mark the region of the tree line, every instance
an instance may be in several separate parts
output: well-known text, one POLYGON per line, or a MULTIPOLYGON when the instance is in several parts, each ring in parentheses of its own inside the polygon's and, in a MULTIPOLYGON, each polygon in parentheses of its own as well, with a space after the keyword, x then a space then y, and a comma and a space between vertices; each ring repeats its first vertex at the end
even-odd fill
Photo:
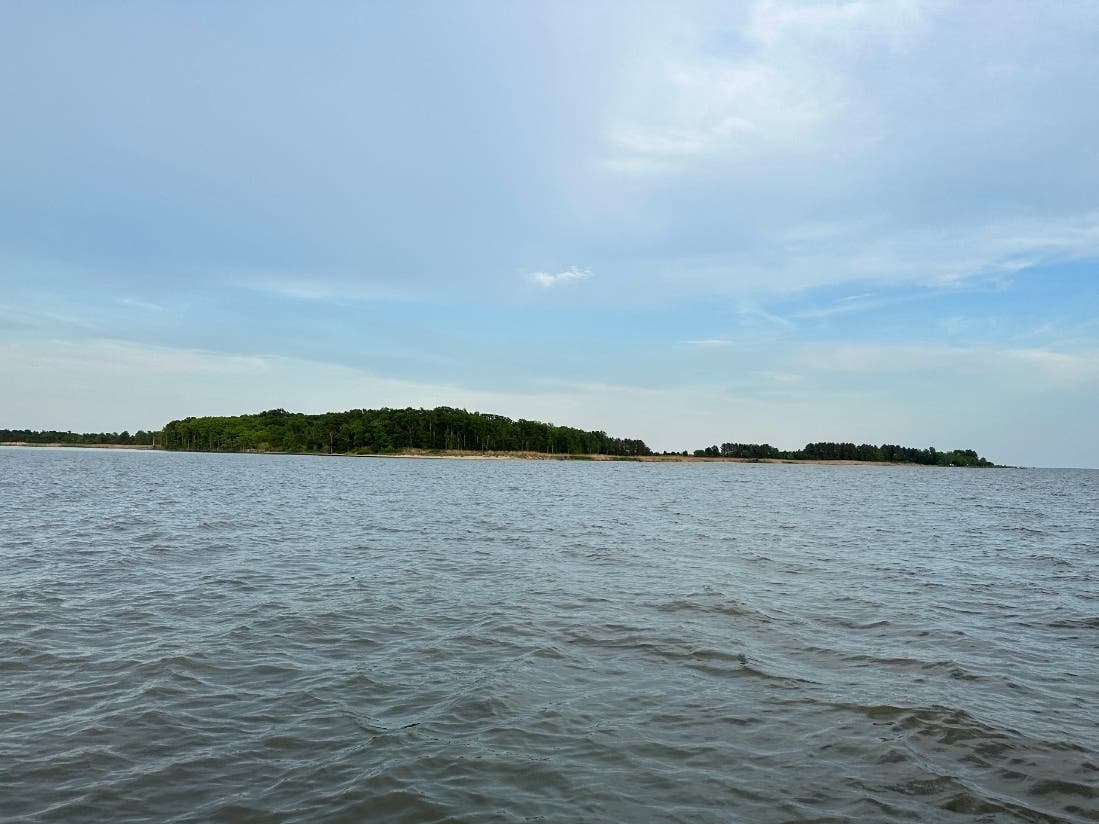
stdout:
POLYGON ((818 442, 807 444, 803 449, 790 451, 780 450, 768 444, 723 443, 720 447, 716 445, 694 451, 695 456, 710 457, 728 457, 748 459, 828 460, 852 460, 874 462, 889 462, 944 466, 974 466, 987 467, 996 465, 969 449, 957 449, 949 451, 941 451, 932 446, 925 449, 888 444, 876 446, 872 444, 856 444, 849 442, 818 442))
POLYGON ((41 444, 98 445, 102 444, 119 445, 154 445, 156 432, 140 430, 132 434, 127 431, 98 433, 76 433, 69 431, 58 431, 50 430, 42 431, 18 429, 0 429, 0 442, 11 442, 41 444))
MULTIPOLYGON (((100 444, 157 446, 173 450, 214 451, 250 451, 382 454, 405 450, 514 451, 574 455, 645 456, 654 454, 642 440, 612 437, 601 431, 591 431, 446 407, 431 409, 363 409, 312 415, 273 409, 258 414, 224 417, 190 417, 169 422, 160 433, 150 431, 90 433, 0 429, 0 442, 82 445, 100 444)), ((849 460, 947 466, 996 466, 970 449, 939 451, 934 446, 923 449, 892 444, 873 445, 848 442, 814 442, 798 450, 780 450, 770 444, 726 443, 695 450, 694 456, 747 459, 824 460, 849 460)))
POLYGON ((493 451, 527 451, 552 454, 599 454, 615 456, 639 456, 653 454, 642 440, 612 437, 601 431, 591 431, 446 407, 431 409, 362 409, 313 415, 274 409, 257 414, 225 417, 191 417, 169 422, 158 436, 158 445, 169 450, 303 452, 381 454, 410 449, 493 451))

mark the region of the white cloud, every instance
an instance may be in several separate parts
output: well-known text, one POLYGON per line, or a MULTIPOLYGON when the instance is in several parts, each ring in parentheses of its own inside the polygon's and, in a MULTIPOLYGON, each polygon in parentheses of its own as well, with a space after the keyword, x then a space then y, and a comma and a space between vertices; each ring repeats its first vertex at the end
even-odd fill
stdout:
POLYGON ((556 273, 552 273, 540 271, 529 274, 527 279, 544 288, 551 288, 570 283, 591 279, 594 275, 590 270, 571 267, 563 271, 556 273))
POLYGON ((697 339, 680 341, 682 344, 699 348, 707 349, 722 348, 733 346, 735 342, 722 338, 709 338, 705 339, 697 339))
POLYGON ((19 326, 31 328, 44 328, 56 326, 69 327, 69 329, 96 330, 100 328, 98 323, 80 314, 80 312, 54 311, 32 307, 17 306, 8 304, 0 304, 0 320, 13 326, 19 326))
POLYGON ((610 106, 595 164, 609 173, 593 178, 603 190, 585 196, 605 209, 590 216, 659 249, 676 279, 637 281, 637 291, 663 303, 678 294, 778 292, 856 281, 950 286, 974 278, 997 278, 1024 268, 1099 256, 1099 216, 1088 193, 1098 183, 1091 137, 1099 133, 1099 115, 1086 103, 1099 76, 1099 65, 1089 57, 1099 15, 1079 4, 1016 7, 1007 15, 988 5, 912 0, 856 0, 824 3, 758 0, 740 16, 726 4, 701 5, 673 35, 651 31, 645 44, 646 64, 631 71, 610 106), (622 226, 614 225, 607 191, 618 192, 622 226))
POLYGON ((1006 356, 1020 361, 1026 366, 1049 378, 1062 382, 1073 383, 1099 383, 1099 353, 1068 353, 1052 351, 1045 349, 1016 349, 1004 351, 1006 356))
POLYGON ((921 373, 937 376, 965 377, 982 383, 1004 381, 1011 391, 1025 390, 1031 392, 1038 386, 1073 384, 1085 385, 1099 381, 1099 351, 1064 352, 1045 348, 964 347, 923 344, 833 343, 815 343, 798 347, 791 360, 802 368, 819 374, 846 373, 869 376, 880 375, 903 381, 905 376, 921 373))
POLYGON ((126 306, 147 311, 156 312, 162 312, 166 310, 164 306, 152 302, 133 298, 124 297, 117 299, 117 303, 126 306))
POLYGON ((942 3, 922 0, 852 0, 828 4, 764 0, 754 6, 747 30, 750 37, 759 43, 769 45, 785 42, 800 42, 833 43, 844 48, 861 47, 860 40, 884 41, 899 51, 922 34, 928 12, 942 3))
POLYGON ((349 301, 360 302, 399 300, 403 298, 402 294, 395 289, 388 287, 369 288, 360 284, 315 280, 261 280, 248 283, 247 287, 253 290, 293 299, 334 303, 349 301))
POLYGON ((742 321, 748 321, 752 322, 760 320, 777 327, 790 328, 794 325, 789 319, 768 311, 757 303, 752 301, 742 300, 737 309, 737 314, 742 321))
POLYGON ((812 137, 843 105, 826 77, 800 78, 763 63, 734 64, 717 59, 698 63, 669 61, 651 94, 655 98, 633 115, 627 115, 610 130, 608 151, 603 160, 606 167, 619 172, 639 171, 679 173, 699 163, 728 163, 745 162, 783 150, 792 150, 812 137))
POLYGON ((795 383, 802 380, 803 376, 799 374, 784 372, 761 372, 760 375, 769 380, 778 383, 795 383))
POLYGON ((656 35, 650 45, 650 68, 635 75, 618 104, 608 130, 604 166, 616 172, 680 174, 698 167, 712 172, 716 166, 727 174, 732 167, 754 175, 756 163, 768 164, 784 156, 801 160, 808 154, 837 162, 882 137, 872 110, 859 100, 858 83, 851 75, 846 52, 893 48, 921 36, 919 4, 907 2, 856 2, 824 5, 766 2, 751 5, 745 18, 736 21, 724 6, 694 18, 694 31, 678 40, 656 35), (735 48, 714 48, 714 42, 735 42, 735 48))
POLYGON ((625 296, 660 304, 689 295, 726 295, 736 299, 741 320, 753 317, 787 327, 799 318, 844 314, 902 300, 861 298, 784 317, 760 309, 760 297, 844 284, 853 289, 883 286, 920 286, 936 292, 970 287, 974 284, 1007 283, 1012 275, 1028 268, 1099 258, 1099 212, 1088 212, 1060 217, 1024 218, 950 227, 877 227, 854 222, 846 233, 834 228, 831 234, 784 242, 788 232, 777 225, 761 228, 761 236, 747 239, 743 251, 630 267, 636 290, 625 296))
POLYGON ((816 307, 796 312, 793 316, 799 319, 821 319, 844 315, 855 314, 928 297, 932 293, 928 291, 898 296, 886 297, 867 293, 840 298, 828 305, 816 307))
POLYGON ((239 376, 270 373, 272 358, 259 356, 229 355, 203 350, 138 344, 119 340, 99 339, 90 341, 19 342, 0 344, 0 364, 11 370, 20 365, 47 373, 83 373, 88 374, 107 373, 127 376, 132 380, 146 381, 153 375, 190 376, 213 375, 239 376))
POLYGON ((219 268, 216 272, 218 279, 248 290, 290 299, 330 303, 385 301, 406 299, 408 295, 406 288, 380 280, 377 284, 368 279, 345 272, 307 272, 243 266, 219 268))

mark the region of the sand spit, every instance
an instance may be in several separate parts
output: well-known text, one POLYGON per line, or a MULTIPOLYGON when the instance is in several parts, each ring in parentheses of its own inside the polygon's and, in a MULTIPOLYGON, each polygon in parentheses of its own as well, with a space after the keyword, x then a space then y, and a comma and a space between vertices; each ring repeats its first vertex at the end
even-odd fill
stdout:
MULTIPOLYGON (((255 450, 247 450, 242 453, 225 453, 230 454, 269 454, 273 455, 292 454, 316 455, 330 457, 363 457, 397 459, 501 460, 587 461, 608 462, 680 463, 743 463, 854 466, 921 466, 913 463, 875 461, 763 458, 759 459, 712 456, 656 455, 638 456, 588 455, 556 454, 522 451, 407 450, 393 453, 315 453, 263 452, 255 450)), ((43 447, 174 451, 148 445, 0 442, 0 446, 43 447)))
POLYGON ((803 460, 772 458, 757 459, 713 456, 655 455, 640 456, 580 455, 514 451, 406 450, 399 453, 357 454, 352 457, 446 459, 483 460, 540 460, 661 463, 745 463, 878 466, 887 465, 918 465, 896 462, 844 460, 825 460, 821 459, 803 460))

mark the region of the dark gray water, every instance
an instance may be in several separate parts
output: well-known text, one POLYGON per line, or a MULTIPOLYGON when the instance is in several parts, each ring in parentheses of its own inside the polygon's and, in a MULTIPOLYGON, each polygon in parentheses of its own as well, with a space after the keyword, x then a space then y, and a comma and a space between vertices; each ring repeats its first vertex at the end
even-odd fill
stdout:
POLYGON ((488 822, 1099 821, 1099 472, 806 466, 389 460, 0 448, 0 818, 7 821, 122 822, 488 822))

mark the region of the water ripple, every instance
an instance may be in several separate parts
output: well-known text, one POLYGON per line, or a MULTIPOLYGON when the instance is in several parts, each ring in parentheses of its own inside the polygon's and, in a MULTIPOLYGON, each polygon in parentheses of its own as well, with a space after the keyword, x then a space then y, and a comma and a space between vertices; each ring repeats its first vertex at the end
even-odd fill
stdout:
POLYGON ((418 461, 7 448, 0 450, 0 559, 0 820, 18 822, 465 822, 1099 821, 1099 540, 1099 472, 1050 470, 969 472, 901 467, 418 461))

